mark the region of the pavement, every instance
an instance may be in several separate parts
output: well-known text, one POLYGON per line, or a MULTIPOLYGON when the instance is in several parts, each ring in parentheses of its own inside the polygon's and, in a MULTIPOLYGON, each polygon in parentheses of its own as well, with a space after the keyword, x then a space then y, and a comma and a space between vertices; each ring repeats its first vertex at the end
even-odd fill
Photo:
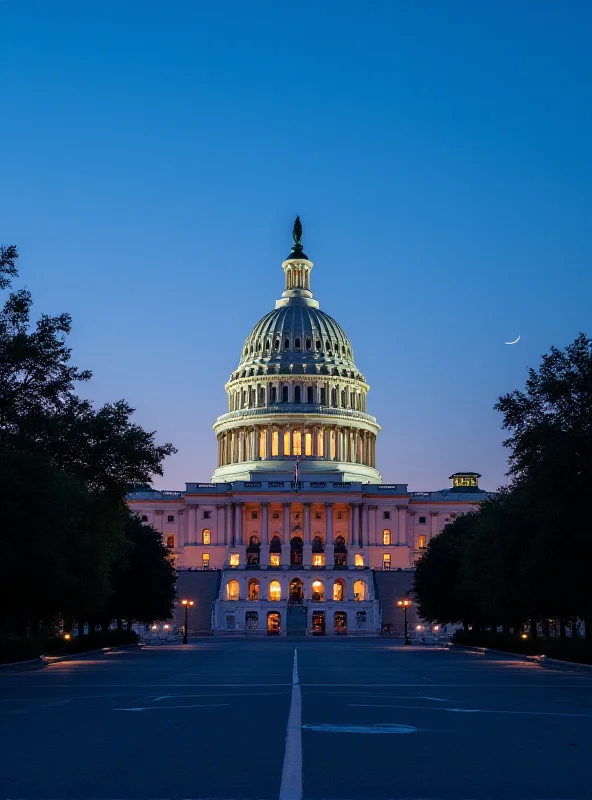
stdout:
POLYGON ((402 644, 380 639, 211 639, 191 640, 189 645, 166 644, 61 662, 41 670, 0 674, 0 711, 2 715, 2 766, 0 770, 0 799, 174 800, 325 800, 473 798, 534 798, 560 800, 592 797, 588 760, 592 751, 592 674, 554 670, 500 656, 402 644))

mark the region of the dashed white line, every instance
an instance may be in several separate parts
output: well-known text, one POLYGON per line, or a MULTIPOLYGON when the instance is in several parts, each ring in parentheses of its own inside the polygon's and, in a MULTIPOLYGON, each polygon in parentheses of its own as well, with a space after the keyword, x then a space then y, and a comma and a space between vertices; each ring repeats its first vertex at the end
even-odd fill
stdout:
POLYGON ((302 721, 301 708, 302 704, 298 673, 297 650, 294 651, 291 704, 287 727, 285 752, 283 766, 279 800, 301 800, 303 795, 302 774, 302 736, 301 727, 302 721))

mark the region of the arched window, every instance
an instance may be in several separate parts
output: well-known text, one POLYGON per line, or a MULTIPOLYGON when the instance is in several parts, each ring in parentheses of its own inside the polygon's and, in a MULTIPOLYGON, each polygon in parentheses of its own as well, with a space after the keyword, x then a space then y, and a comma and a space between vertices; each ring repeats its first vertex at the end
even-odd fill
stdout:
POLYGON ((268 597, 269 601, 281 601, 281 585, 279 581, 275 580, 269 584, 268 597))
POLYGON ((311 340, 308 338, 306 338, 306 343, 305 341, 306 347, 306 349, 310 350, 311 348, 311 340))
POLYGON ((280 346, 280 340, 278 339, 275 340, 275 345, 274 345, 276 350, 279 350, 280 346))
POLYGON ((323 552, 323 544, 322 537, 317 533, 312 540, 312 553, 318 552, 317 553, 323 552))
POLYGON ((276 403, 277 391, 275 386, 272 386, 270 392, 270 400, 271 404, 276 403))
POLYGON ((259 405, 262 406, 265 404, 265 388, 261 387, 259 391, 259 405))
POLYGON ((366 598, 366 584, 363 580, 359 580, 354 582, 354 601, 364 601, 366 598))
POLYGON ((283 384, 282 389, 282 400, 283 404, 288 402, 288 386, 283 384))
POLYGON ((240 594, 239 588, 239 584, 237 580, 230 580, 227 585, 227 593, 226 591, 228 601, 238 601, 240 594))
POLYGON ((294 344, 295 348, 300 348, 300 338, 296 338, 294 344))
POLYGON ((334 408, 335 407, 337 406, 337 391, 334 387, 331 391, 331 404, 334 408))
POLYGON ((211 543, 211 533, 210 529, 204 529, 202 532, 202 543, 205 545, 210 545, 211 543))
POLYGON ((312 600, 315 602, 319 602, 324 601, 324 583, 318 579, 312 582, 312 600))
POLYGON ((248 566, 255 566, 259 564, 260 560, 260 541, 258 535, 252 534, 249 539, 249 544, 246 551, 246 562, 248 566))
POLYGON ((308 385, 307 390, 307 403, 312 404, 313 402, 313 387, 308 385))
POLYGON ((384 531, 383 529, 383 545, 390 545, 391 543, 391 532, 389 529, 385 529, 384 531))
POLYGON ((266 341, 265 345, 265 349, 266 351, 270 349, 270 342, 268 341, 266 341))
POLYGON ((347 550, 344 537, 340 535, 338 535, 335 540, 334 547, 334 565, 340 567, 347 567, 347 550))
POLYGON ((281 539, 279 534, 274 534, 271 539, 270 544, 270 552, 275 553, 281 553, 281 539))
POLYGON ((166 540, 166 544, 167 548, 172 549, 174 548, 175 544, 175 539, 174 535, 167 535, 166 540))
POLYGON ((254 534, 250 536, 249 541, 249 547, 259 548, 260 542, 259 537, 255 534, 254 534))
POLYGON ((321 349, 321 341, 317 340, 316 341, 316 349, 319 350, 321 349))
POLYGON ((345 600, 345 581, 341 578, 334 581, 332 597, 333 601, 337 602, 341 602, 345 600))
POLYGON ((293 566, 302 566, 303 542, 302 538, 295 536, 291 541, 291 557, 290 564, 293 566))
POLYGON ((259 580, 255 578, 251 578, 248 583, 247 599, 250 601, 259 601, 260 589, 260 584, 259 580))
POLYGON ((294 402, 298 404, 301 402, 301 388, 300 386, 296 386, 294 392, 294 402))
POLYGON ((284 342, 284 349, 288 350, 290 346, 290 342, 288 338, 286 338, 284 342))
POLYGON ((302 581, 298 578, 294 578, 290 583, 289 592, 289 602, 292 604, 297 604, 302 603, 304 596, 304 586, 302 581))

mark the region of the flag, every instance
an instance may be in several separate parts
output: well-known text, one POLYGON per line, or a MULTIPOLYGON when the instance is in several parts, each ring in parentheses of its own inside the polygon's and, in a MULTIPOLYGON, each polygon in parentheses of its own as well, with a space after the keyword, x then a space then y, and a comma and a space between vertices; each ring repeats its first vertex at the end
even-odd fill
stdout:
POLYGON ((294 479, 297 484, 299 480, 299 469, 300 455, 297 455, 295 464, 294 479))

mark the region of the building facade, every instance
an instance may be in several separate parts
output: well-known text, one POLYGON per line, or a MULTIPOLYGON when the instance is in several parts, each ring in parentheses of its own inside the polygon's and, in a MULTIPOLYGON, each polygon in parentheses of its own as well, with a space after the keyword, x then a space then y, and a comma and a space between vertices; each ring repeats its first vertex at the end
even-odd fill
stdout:
POLYGON ((187 483, 184 491, 133 492, 127 499, 132 510, 161 533, 174 558, 179 572, 196 572, 196 593, 199 573, 217 571, 219 578, 208 611, 212 631, 219 635, 246 634, 375 635, 380 630, 382 605, 395 602, 386 589, 377 597, 377 573, 411 570, 433 536, 458 515, 473 510, 486 495, 478 486, 478 473, 454 473, 451 487, 437 492, 408 492, 406 484, 383 484, 376 466, 376 438, 381 428, 367 410, 368 382, 355 364, 352 346, 339 324, 322 310, 311 292, 312 263, 303 251, 299 218, 293 229, 294 245, 283 265, 285 290, 273 309, 257 323, 243 345, 239 364, 227 383, 228 411, 217 419, 214 428, 218 442, 218 464, 209 483, 187 483))

